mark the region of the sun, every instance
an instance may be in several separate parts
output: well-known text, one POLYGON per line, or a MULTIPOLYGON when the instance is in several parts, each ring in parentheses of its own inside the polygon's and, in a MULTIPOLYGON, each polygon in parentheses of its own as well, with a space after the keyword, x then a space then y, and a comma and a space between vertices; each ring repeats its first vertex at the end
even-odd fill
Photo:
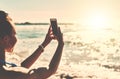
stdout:
POLYGON ((111 23, 109 15, 107 13, 98 11, 99 12, 92 12, 87 14, 82 17, 82 19, 78 19, 77 22, 85 27, 85 28, 97 30, 109 28, 110 26, 110 21, 111 23))
POLYGON ((88 21, 91 22, 89 24, 95 28, 102 28, 106 26, 106 18, 102 16, 93 16, 95 17, 91 18, 92 19, 88 21))
POLYGON ((107 28, 108 24, 107 22, 108 20, 106 16, 100 15, 94 15, 87 19, 87 22, 86 22, 89 27, 89 28, 94 29, 102 29, 107 28))

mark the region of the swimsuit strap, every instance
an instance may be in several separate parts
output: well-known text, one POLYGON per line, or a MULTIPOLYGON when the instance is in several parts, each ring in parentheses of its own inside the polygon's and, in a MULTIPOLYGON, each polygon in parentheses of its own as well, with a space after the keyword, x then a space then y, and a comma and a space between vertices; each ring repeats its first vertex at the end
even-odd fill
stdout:
POLYGON ((7 62, 3 60, 0 60, 0 63, 5 64, 11 65, 11 67, 16 67, 17 65, 16 64, 7 62))

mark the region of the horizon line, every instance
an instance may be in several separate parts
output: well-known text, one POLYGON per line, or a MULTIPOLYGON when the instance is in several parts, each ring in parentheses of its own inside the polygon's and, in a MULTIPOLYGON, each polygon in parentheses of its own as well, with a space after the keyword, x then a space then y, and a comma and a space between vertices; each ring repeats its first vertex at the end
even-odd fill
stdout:
MULTIPOLYGON (((28 22, 20 22, 22 23, 15 22, 15 25, 50 25, 50 23, 46 22, 34 22, 36 23, 28 22)), ((58 23, 58 25, 74 25, 74 23, 69 23, 63 22, 65 23, 58 23)))

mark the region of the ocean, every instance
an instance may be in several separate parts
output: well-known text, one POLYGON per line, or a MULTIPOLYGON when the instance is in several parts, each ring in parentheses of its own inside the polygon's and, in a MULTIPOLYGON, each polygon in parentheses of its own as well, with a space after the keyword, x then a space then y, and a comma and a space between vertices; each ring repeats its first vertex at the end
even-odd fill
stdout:
MULTIPOLYGON (((56 73, 49 78, 47 79, 120 79, 120 36, 120 32, 119 28, 117 29, 110 28, 98 29, 89 29, 84 26, 78 25, 60 25, 61 31, 63 32, 63 36, 65 44, 63 51, 62 58, 58 69, 56 73)), ((16 45, 12 54, 7 54, 8 56, 7 61, 15 63, 19 65, 23 60, 32 54, 35 50, 44 40, 46 34, 49 27, 49 25, 16 25, 16 29, 17 33, 16 35, 18 40, 16 45)), ((57 41, 53 40, 45 49, 45 50, 31 68, 46 67, 48 67, 50 61, 54 53, 57 46, 57 41)))

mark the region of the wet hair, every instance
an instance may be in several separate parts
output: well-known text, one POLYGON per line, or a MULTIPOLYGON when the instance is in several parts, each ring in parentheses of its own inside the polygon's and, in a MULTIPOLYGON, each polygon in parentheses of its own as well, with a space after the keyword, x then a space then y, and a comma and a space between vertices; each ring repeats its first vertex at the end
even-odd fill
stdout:
POLYGON ((12 25, 7 17, 8 17, 8 13, 7 13, 4 11, 0 11, 0 38, 2 38, 7 35, 10 35, 12 33, 13 29, 14 29, 12 25))

